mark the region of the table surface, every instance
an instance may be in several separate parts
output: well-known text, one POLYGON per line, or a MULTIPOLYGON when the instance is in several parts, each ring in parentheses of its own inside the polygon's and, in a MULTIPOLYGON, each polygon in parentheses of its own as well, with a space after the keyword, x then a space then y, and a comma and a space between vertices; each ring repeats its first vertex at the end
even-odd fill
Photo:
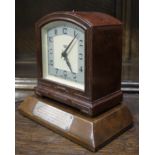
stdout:
POLYGON ((95 153, 91 152, 77 144, 76 144, 65 138, 44 127, 33 121, 23 116, 18 112, 17 107, 19 106, 20 102, 24 97, 33 93, 32 91, 18 91, 20 90, 16 91, 16 155, 89 155, 93 154, 100 155, 138 155, 139 153, 139 98, 139 94, 124 94, 124 103, 127 105, 131 112, 133 116, 134 122, 134 126, 130 129, 115 139, 111 142, 95 153))

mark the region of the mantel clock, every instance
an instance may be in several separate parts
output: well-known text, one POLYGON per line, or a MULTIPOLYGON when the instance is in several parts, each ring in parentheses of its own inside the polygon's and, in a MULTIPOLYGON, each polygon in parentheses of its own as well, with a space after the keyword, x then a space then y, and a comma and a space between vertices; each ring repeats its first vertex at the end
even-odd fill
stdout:
POLYGON ((76 12, 56 12, 45 16, 36 23, 36 47, 38 70, 38 83, 35 89, 35 95, 26 98, 19 107, 20 112, 26 116, 36 121, 58 133, 85 147, 91 151, 95 151, 99 148, 104 145, 122 132, 128 129, 132 124, 132 117, 127 107, 122 102, 121 79, 122 47, 122 25, 120 21, 109 15, 97 12, 76 12))
POLYGON ((122 98, 121 85, 121 74, 122 46, 122 25, 120 21, 106 14, 94 12, 57 12, 48 15, 42 18, 37 22, 36 27, 37 56, 38 68, 38 84, 35 90, 36 94, 41 96, 45 96, 60 102, 76 108, 85 113, 92 116, 100 113, 112 107, 117 104, 119 104, 122 98))

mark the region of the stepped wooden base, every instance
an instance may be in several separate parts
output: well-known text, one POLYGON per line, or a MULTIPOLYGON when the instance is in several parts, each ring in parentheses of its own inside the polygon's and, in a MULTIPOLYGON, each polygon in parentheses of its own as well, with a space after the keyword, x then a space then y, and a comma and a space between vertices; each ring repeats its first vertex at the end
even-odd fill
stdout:
POLYGON ((77 111, 69 107, 63 106, 59 104, 58 105, 56 101, 52 101, 47 99, 39 98, 35 96, 32 96, 28 97, 20 104, 19 109, 22 114, 32 119, 54 131, 60 134, 81 145, 92 151, 95 151, 110 141, 124 131, 131 127, 132 123, 132 118, 130 113, 126 106, 123 104, 121 104, 98 116, 91 118, 87 116, 85 116, 77 111))

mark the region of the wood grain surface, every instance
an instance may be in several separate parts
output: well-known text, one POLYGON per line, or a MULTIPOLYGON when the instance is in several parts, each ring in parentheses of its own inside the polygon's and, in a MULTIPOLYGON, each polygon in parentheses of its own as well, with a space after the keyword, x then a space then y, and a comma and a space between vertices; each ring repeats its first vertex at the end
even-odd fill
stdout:
POLYGON ((25 96, 30 94, 34 92, 23 91, 23 92, 16 91, 16 101, 18 101, 16 104, 16 155, 89 155, 93 154, 100 155, 138 155, 139 149, 139 127, 138 122, 139 118, 139 107, 138 94, 124 94, 124 102, 126 103, 132 114, 134 119, 134 126, 126 132, 101 149, 97 152, 93 153, 80 146, 61 136, 48 129, 47 129, 23 116, 18 112, 17 108, 20 103, 19 100, 22 100, 25 96))

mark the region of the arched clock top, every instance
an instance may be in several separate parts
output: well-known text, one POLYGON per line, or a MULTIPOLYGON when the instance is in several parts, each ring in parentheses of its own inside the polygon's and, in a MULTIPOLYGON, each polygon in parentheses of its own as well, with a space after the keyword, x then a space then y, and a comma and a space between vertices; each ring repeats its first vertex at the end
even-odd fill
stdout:
POLYGON ((122 24, 119 20, 114 17, 111 16, 107 14, 98 12, 80 12, 76 11, 66 12, 60 11, 62 12, 54 12, 47 15, 41 18, 36 24, 41 26, 51 21, 56 20, 66 20, 72 22, 76 24, 81 25, 88 27, 106 26, 117 26, 122 24))

